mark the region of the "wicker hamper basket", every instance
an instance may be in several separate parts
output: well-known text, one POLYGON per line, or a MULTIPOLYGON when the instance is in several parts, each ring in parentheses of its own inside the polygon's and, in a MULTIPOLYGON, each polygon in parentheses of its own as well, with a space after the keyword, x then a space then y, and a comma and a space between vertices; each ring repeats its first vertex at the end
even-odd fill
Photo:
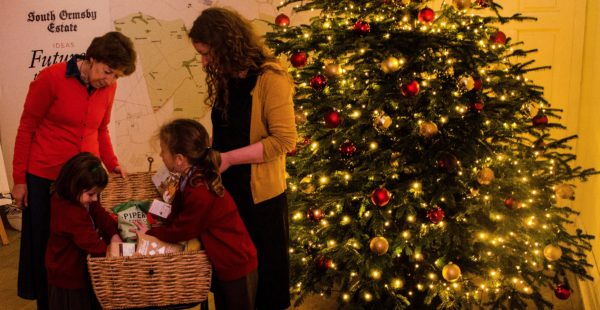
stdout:
MULTIPOLYGON (((118 257, 100 257, 94 258, 88 257, 88 268, 95 293, 103 309, 117 309, 185 304, 201 302, 207 299, 210 287, 212 267, 204 251, 194 251, 148 256, 118 257)), ((152 172, 129 174, 126 180, 119 177, 111 177, 109 184, 102 194, 101 200, 103 205, 108 208, 130 200, 148 200, 159 196, 151 180, 152 172)))

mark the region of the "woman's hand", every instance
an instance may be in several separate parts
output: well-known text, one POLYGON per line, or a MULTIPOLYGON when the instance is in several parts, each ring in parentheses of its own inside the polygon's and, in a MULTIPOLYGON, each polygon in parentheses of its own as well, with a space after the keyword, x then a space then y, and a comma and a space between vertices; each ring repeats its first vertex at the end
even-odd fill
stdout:
POLYGON ((122 178, 126 178, 127 176, 127 174, 121 166, 116 166, 113 170, 114 173, 119 174, 122 178))
POLYGON ((14 184, 12 192, 12 196, 15 200, 16 207, 20 209, 23 209, 28 206, 28 200, 27 198, 28 194, 27 185, 25 184, 14 184))
POLYGON ((230 158, 228 152, 224 152, 226 153, 220 153, 221 163, 220 167, 219 172, 222 173, 228 169, 232 164, 230 160, 230 158))

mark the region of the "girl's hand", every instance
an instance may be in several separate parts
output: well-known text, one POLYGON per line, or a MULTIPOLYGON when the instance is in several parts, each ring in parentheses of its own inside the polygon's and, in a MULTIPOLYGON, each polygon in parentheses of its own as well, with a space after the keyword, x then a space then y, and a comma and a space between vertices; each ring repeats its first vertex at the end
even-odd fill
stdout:
POLYGON ((136 227, 138 229, 130 229, 130 231, 135 233, 139 235, 140 234, 147 234, 145 233, 149 230, 148 229, 144 223, 140 221, 134 221, 133 223, 136 227))
POLYGON ((119 235, 120 234, 117 234, 113 235, 111 239, 111 243, 121 243, 123 242, 119 235))

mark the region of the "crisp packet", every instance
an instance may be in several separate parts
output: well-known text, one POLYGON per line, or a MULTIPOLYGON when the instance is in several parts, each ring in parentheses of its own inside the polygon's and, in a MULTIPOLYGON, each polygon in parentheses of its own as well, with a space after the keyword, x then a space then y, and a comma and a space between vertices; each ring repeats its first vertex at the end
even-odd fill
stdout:
POLYGON ((162 241, 155 237, 148 235, 142 234, 137 242, 136 250, 136 254, 143 255, 150 255, 150 256, 159 254, 174 253, 183 251, 184 247, 183 245, 179 244, 170 243, 162 241))
POLYGON ((130 229, 137 230, 137 226, 133 223, 137 221, 143 223, 146 227, 150 228, 149 222, 146 214, 150 203, 141 201, 131 201, 126 203, 116 206, 111 210, 117 214, 117 218, 119 234, 122 240, 128 242, 135 241, 137 238, 137 234, 130 229))

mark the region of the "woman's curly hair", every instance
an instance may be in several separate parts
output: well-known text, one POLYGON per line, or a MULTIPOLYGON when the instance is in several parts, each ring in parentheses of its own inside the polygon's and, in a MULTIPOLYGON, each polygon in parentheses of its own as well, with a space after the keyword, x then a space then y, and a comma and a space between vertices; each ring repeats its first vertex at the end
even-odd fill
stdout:
MULTIPOLYGON (((243 72, 252 71, 260 73, 264 70, 262 65, 268 62, 277 62, 277 58, 269 51, 254 30, 250 22, 235 11, 222 8, 210 8, 203 11, 199 17, 195 20, 189 34, 192 42, 206 44, 209 48, 209 56, 211 60, 204 68, 207 75, 208 95, 204 103, 222 112, 224 117, 229 96, 227 84, 229 79, 243 72)), ((279 69, 270 66, 267 70, 272 70, 287 74, 283 69, 279 69)))

